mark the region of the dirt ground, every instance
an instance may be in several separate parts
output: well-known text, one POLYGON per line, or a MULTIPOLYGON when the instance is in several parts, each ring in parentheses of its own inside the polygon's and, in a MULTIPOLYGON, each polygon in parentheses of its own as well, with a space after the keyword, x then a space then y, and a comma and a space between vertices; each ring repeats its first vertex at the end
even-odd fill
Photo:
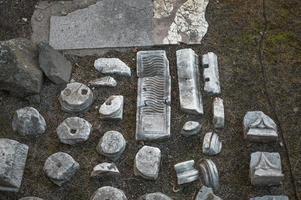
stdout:
MULTIPOLYGON (((95 101, 90 111, 79 115, 93 124, 93 132, 89 140, 81 145, 71 146, 60 144, 55 129, 65 118, 72 115, 61 112, 58 97, 61 89, 46 79, 41 94, 41 103, 35 103, 9 96, 6 92, 0 92, 0 137, 15 139, 30 146, 29 155, 21 188, 18 193, 0 192, 0 200, 15 200, 24 196, 36 196, 49 200, 81 200, 88 199, 98 187, 110 185, 124 190, 129 200, 134 200, 146 193, 160 191, 177 200, 190 200, 202 185, 199 181, 180 187, 176 186, 176 178, 173 165, 182 161, 193 159, 197 161, 205 157, 202 153, 201 147, 204 134, 212 129, 212 98, 203 92, 205 114, 202 118, 187 115, 180 111, 176 70, 175 50, 187 47, 192 48, 200 55, 212 50, 218 55, 223 98, 225 106, 226 126, 224 130, 219 132, 223 145, 221 154, 211 158, 219 168, 221 189, 216 193, 225 200, 246 200, 250 197, 271 194, 287 194, 291 200, 298 200, 301 196, 301 139, 300 135, 301 125, 300 115, 301 97, 301 47, 300 43, 301 27, 301 1, 297 0, 210 0, 206 16, 210 27, 201 45, 182 45, 165 47, 135 48, 126 52, 111 51, 103 56, 120 58, 130 66, 134 75, 130 78, 116 77, 119 86, 112 89, 102 88, 94 90, 95 101), (161 148, 163 158, 158 181, 147 181, 133 175, 133 166, 134 156, 142 144, 135 141, 136 91, 137 84, 136 69, 136 50, 161 49, 165 49, 169 57, 172 80, 172 101, 171 138, 163 142, 147 142, 147 144, 161 148), (122 157, 116 163, 122 175, 119 177, 107 179, 94 179, 89 176, 95 165, 106 160, 96 152, 96 145, 103 134, 111 129, 122 132, 127 141, 127 148, 122 157), (277 187, 255 187, 251 185, 248 174, 250 154, 256 151, 278 151, 281 155, 285 179, 282 185, 277 187), (242 120, 245 113, 251 110, 261 110, 273 118, 278 125, 281 141, 276 144, 251 144, 242 139, 242 120), (59 151, 68 152, 80 164, 81 168, 74 178, 68 183, 61 187, 56 186, 47 179, 42 171, 44 163, 48 156, 59 151), (11 121, 14 110, 29 105, 37 108, 46 119, 48 127, 46 134, 38 138, 21 137, 12 131, 11 121), (119 122, 101 121, 95 107, 100 105, 112 94, 120 94, 125 96, 124 119, 119 122), (189 138, 183 138, 180 134, 181 127, 189 118, 203 122, 202 134, 189 138)), ((0 5, 0 40, 22 37, 30 38, 30 18, 37 0, 1 0, 0 5), (27 23, 21 18, 28 18, 27 23)), ((66 55, 74 64, 72 78, 83 83, 100 76, 92 66, 96 56, 79 57, 66 55)))

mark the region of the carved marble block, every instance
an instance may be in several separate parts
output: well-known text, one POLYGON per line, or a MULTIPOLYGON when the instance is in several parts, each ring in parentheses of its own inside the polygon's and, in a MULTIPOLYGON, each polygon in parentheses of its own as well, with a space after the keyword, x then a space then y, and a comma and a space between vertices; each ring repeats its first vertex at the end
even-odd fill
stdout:
POLYGON ((123 117, 124 97, 121 95, 112 95, 101 105, 99 109, 100 117, 102 119, 107 119, 122 120, 123 118, 123 117))
POLYGON ((179 89, 180 101, 181 110, 187 113, 196 114, 203 114, 203 108, 202 97, 200 88, 199 71, 199 59, 197 54, 191 49, 181 49, 176 52, 177 58, 177 69, 179 89))
POLYGON ((203 67, 204 85, 204 89, 206 93, 213 94, 213 95, 220 94, 221 92, 219 77, 219 73, 217 57, 213 52, 209 52, 209 53, 203 55, 202 60, 203 67))
POLYGON ((194 160, 191 160, 183 162, 177 164, 174 166, 177 176, 177 182, 179 185, 182 184, 189 183, 194 181, 198 179, 199 177, 199 171, 194 167, 195 163, 194 160))
POLYGON ((286 196, 282 195, 278 196, 266 195, 267 196, 258 197, 250 198, 250 200, 288 200, 290 199, 286 196))
POLYGON ((136 140, 157 140, 171 137, 170 136, 170 120, 171 106, 170 108, 171 80, 169 70, 169 62, 166 56, 165 51, 158 50, 156 51, 141 51, 137 53, 137 64, 138 86, 137 108, 136 131, 136 140))
POLYGON ((251 183, 254 185, 279 185, 284 178, 284 173, 283 175, 282 170, 280 154, 275 152, 271 153, 267 152, 256 152, 251 154, 250 169, 250 173, 251 183))
POLYGON ((202 186, 202 187, 199 191, 195 198, 195 200, 222 200, 222 199, 214 194, 212 188, 209 188, 205 186, 202 186))
POLYGON ((244 136, 247 140, 255 142, 270 142, 277 141, 278 139, 277 125, 276 124, 272 119, 261 111, 249 111, 251 112, 247 112, 245 116, 243 121, 244 131, 244 136))
POLYGON ((209 155, 211 156, 216 155, 220 153, 222 148, 222 144, 219 139, 219 137, 216 133, 212 132, 208 132, 204 137, 202 150, 204 154, 209 155))
POLYGON ((219 98, 220 97, 215 97, 213 101, 213 123, 215 128, 224 128, 225 123, 225 119, 224 108, 223 99, 219 98))
POLYGON ((219 174, 217 168, 215 164, 212 160, 208 159, 202 159, 199 165, 201 170, 202 183, 206 186, 211 188, 215 191, 218 190, 219 186, 219 174))
POLYGON ((27 158, 28 150, 29 147, 14 140, 2 138, 0 140, 0 191, 3 191, 18 192, 21 185, 24 170, 27 158))

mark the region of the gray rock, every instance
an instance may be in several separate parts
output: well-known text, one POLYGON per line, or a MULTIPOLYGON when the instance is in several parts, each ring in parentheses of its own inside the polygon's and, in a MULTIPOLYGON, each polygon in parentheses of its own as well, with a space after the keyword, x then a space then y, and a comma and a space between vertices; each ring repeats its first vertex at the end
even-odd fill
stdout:
POLYGON ((40 93, 40 91, 42 86, 43 76, 42 72, 39 68, 37 61, 37 51, 35 46, 27 39, 18 38, 14 39, 0 42, 0 66, 1 70, 0 77, 0 90, 5 90, 10 92, 11 94, 22 97, 28 96, 40 93))
POLYGON ((14 140, 7 139, 3 138, 0 138, 0 191, 5 191, 18 192, 21 185, 22 180, 28 152, 28 146, 24 144, 22 144, 14 140))
POLYGON ((57 84, 65 84, 69 82, 71 75, 72 69, 72 65, 61 53, 56 50, 55 50, 47 43, 43 42, 39 44, 39 61, 40 67, 46 76, 53 82, 57 84))
POLYGON ((123 136, 120 132, 114 131, 107 131, 100 140, 97 146, 97 151, 101 154, 105 156, 114 161, 118 159, 124 151, 126 147, 126 142, 123 136))
POLYGON ((113 187, 107 186, 106 186, 99 188, 92 196, 90 199, 91 200, 127 200, 127 198, 122 190, 113 187))
POLYGON ((266 195, 267 196, 258 197, 250 198, 250 200, 288 200, 290 199, 286 196, 282 195, 278 196, 266 195))
POLYGON ((46 162, 45 162, 43 170, 53 183, 54 183, 59 186, 61 186, 72 178, 78 170, 80 166, 79 165, 69 154, 62 152, 56 152, 58 153, 53 154, 47 158, 46 162))
POLYGON ((219 78, 219 73, 217 57, 213 52, 209 52, 209 53, 203 55, 202 60, 203 67, 204 85, 204 91, 210 94, 216 95, 221 93, 220 83, 219 78))
POLYGON ((18 200, 43 200, 43 199, 36 197, 24 197, 20 199, 18 200))
POLYGON ((225 117, 224 108, 223 99, 219 98, 220 97, 215 97, 213 101, 213 123, 215 128, 224 128, 225 122, 225 117))
POLYGON ((251 112, 247 112, 245 116, 243 121, 244 129, 244 135, 247 140, 255 142, 273 142, 278 140, 278 136, 277 127, 276 123, 268 116, 266 115, 261 111, 249 111, 251 112))
POLYGON ((91 175, 92 177, 96 177, 108 175, 119 175, 120 173, 117 167, 114 163, 109 163, 105 162, 100 164, 99 164, 94 167, 92 172, 91 175))
POLYGON ((257 152, 256 152, 251 154, 250 169, 250 173, 251 183, 254 185, 258 185, 262 186, 267 185, 279 185, 284 178, 282 171, 281 160, 280 155, 279 153, 257 152))
POLYGON ((131 76, 131 71, 130 69, 124 62, 117 58, 100 58, 96 60, 95 59, 94 65, 95 69, 101 73, 106 74, 113 74, 125 76, 131 76))
POLYGON ((71 145, 79 143, 86 141, 89 137, 92 129, 92 125, 89 122, 82 118, 76 117, 70 117, 66 119, 57 127, 56 131, 59 138, 62 143, 71 145))
POLYGON ((152 193, 146 194, 140 197, 138 200, 172 200, 171 198, 164 194, 160 192, 155 192, 157 193, 152 193))
POLYGON ((138 86, 137 108, 136 131, 136 140, 159 140, 165 139, 170 137, 170 121, 171 109, 170 105, 171 99, 171 81, 169 69, 169 62, 166 56, 166 51, 156 50, 158 51, 139 51, 137 54, 137 64, 138 86))
POLYGON ((205 186, 202 186, 202 187, 198 193, 195 198, 195 200, 222 200, 222 199, 214 194, 212 188, 209 188, 205 186))
POLYGON ((66 112, 83 112, 88 110, 92 104, 93 102, 93 94, 90 88, 85 85, 81 83, 76 82, 72 82, 72 83, 67 84, 66 88, 62 91, 59 97, 59 99, 61 106, 62 110, 66 112))
POLYGON ((198 170, 194 168, 194 164, 195 164, 194 160, 190 160, 188 161, 182 162, 175 165, 174 167, 176 172, 177 178, 177 182, 179 185, 192 182, 197 180, 199 177, 199 172, 198 170))
POLYGON ((181 134, 185 136, 190 136, 198 134, 201 130, 202 127, 200 123, 195 121, 189 121, 185 123, 181 131, 181 134))
POLYGON ((31 107, 25 107, 16 111, 13 117, 12 124, 13 131, 15 131, 22 135, 26 135, 25 136, 29 135, 38 136, 42 134, 46 131, 46 123, 44 118, 43 117, 35 108, 31 107))
POLYGON ((217 168, 215 164, 212 160, 208 159, 204 159, 200 162, 199 166, 201 170, 202 183, 206 186, 211 188, 215 191, 217 191, 219 187, 219 174, 217 168))
POLYGON ((89 82, 89 85, 93 87, 105 87, 103 86, 111 87, 115 87, 117 86, 117 82, 113 77, 109 76, 104 76, 106 77, 103 77, 93 80, 89 82))
POLYGON ((180 102, 181 110, 187 113, 196 114, 203 114, 203 105, 201 92, 200 88, 199 71, 199 62, 198 55, 191 49, 181 49, 176 52, 177 56, 177 66, 178 82, 179 88, 180 102))
POLYGON ((101 105, 99 109, 100 117, 103 119, 111 119, 122 120, 123 116, 124 97, 121 95, 112 95, 101 105))
POLYGON ((159 148, 148 146, 143 146, 137 153, 135 157, 134 166, 134 172, 136 176, 140 176, 146 179, 152 180, 156 180, 158 178, 161 160, 161 152, 159 148))
POLYGON ((209 155, 211 156, 216 155, 220 153, 222 148, 222 144, 219 139, 219 136, 215 133, 211 132, 207 132, 204 137, 202 150, 205 155, 209 155))

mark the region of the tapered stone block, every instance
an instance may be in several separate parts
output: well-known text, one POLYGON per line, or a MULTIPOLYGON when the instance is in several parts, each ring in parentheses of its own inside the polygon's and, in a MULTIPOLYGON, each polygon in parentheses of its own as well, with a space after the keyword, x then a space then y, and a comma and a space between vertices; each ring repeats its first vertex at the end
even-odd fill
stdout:
POLYGON ((224 108, 223 99, 219 98, 220 97, 215 97, 213 101, 213 124, 215 128, 224 128, 225 124, 225 117, 224 108))
POLYGON ((209 53, 203 55, 202 60, 203 67, 204 85, 205 83, 204 88, 205 92, 210 93, 208 94, 216 95, 221 93, 220 83, 219 78, 219 73, 217 57, 213 52, 209 52, 209 53))

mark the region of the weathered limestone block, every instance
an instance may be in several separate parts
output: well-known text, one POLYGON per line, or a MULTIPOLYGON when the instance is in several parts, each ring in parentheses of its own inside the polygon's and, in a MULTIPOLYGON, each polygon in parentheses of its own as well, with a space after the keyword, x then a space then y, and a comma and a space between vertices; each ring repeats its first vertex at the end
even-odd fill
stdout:
POLYGON ((28 146, 24 144, 22 144, 14 140, 7 139, 5 138, 1 138, 0 141, 0 191, 5 191, 18 192, 20 188, 22 180, 28 152, 28 146))
POLYGON ((135 157, 134 166, 134 172, 136 176, 140 176, 146 179, 155 180, 158 178, 160 168, 161 158, 161 152, 159 148, 148 146, 143 146, 137 153, 135 157))
POLYGON ((93 80, 89 82, 89 85, 93 87, 115 87, 117 86, 117 82, 113 77, 109 76, 104 76, 106 77, 103 77, 93 80))
POLYGON ((188 136, 186 137, 198 134, 201 130, 201 126, 202 127, 200 123, 195 121, 189 121, 185 123, 181 131, 181 134, 184 136, 188 136))
POLYGON ((203 67, 204 85, 205 83, 204 88, 205 92, 206 92, 213 95, 220 94, 221 92, 219 77, 219 73, 217 57, 213 52, 209 52, 209 53, 203 55, 202 60, 203 67))
POLYGON ((179 185, 182 184, 189 183, 194 181, 198 179, 199 177, 199 172, 198 170, 194 168, 194 164, 195 164, 194 160, 191 160, 183 162, 177 164, 174 166, 177 176, 177 182, 179 185))
POLYGON ((113 74, 127 76, 131 77, 131 71, 130 69, 124 62, 117 58, 100 58, 96 60, 95 59, 94 65, 95 69, 101 73, 106 74, 113 74))
POLYGON ((99 109, 100 117, 103 119, 111 119, 122 120, 123 116, 124 97, 121 95, 112 95, 101 105, 99 109))
POLYGON ((29 135, 38 136, 42 134, 46 131, 46 122, 42 115, 34 108, 32 107, 23 107, 25 108, 18 109, 15 113, 13 117, 12 124, 13 131, 17 132, 22 135, 27 136, 29 135))
POLYGON ((209 155, 211 156, 216 155, 220 153, 222 148, 222 144, 219 139, 219 137, 216 133, 212 132, 207 132, 204 137, 202 150, 204 154, 209 155))
POLYGON ((177 69, 179 89, 180 101, 181 110, 187 113, 196 114, 203 114, 203 108, 202 97, 200 88, 199 71, 199 62, 198 55, 191 49, 181 49, 176 52, 177 56, 177 69))
POLYGON ((201 170, 202 183, 206 186, 211 188, 215 191, 218 190, 219 186, 219 174, 217 168, 215 164, 212 160, 208 159, 203 159, 200 163, 199 165, 201 170))
POLYGON ((170 137, 170 117, 171 109, 170 104, 171 84, 171 80, 169 72, 169 62, 166 56, 165 51, 158 50, 156 51, 141 51, 137 53, 137 64, 138 86, 137 108, 136 133, 136 140, 156 140, 168 138, 170 137))
POLYGON ((267 152, 256 152, 251 154, 250 169, 250 173, 251 183, 254 185, 279 185, 284 178, 282 171, 281 161, 280 154, 275 152, 271 153, 267 152))
POLYGON ((266 115, 261 111, 249 111, 251 112, 247 112, 244 118, 243 124, 244 126, 244 137, 250 141, 257 142, 270 142, 277 141, 278 139, 277 126, 275 122, 268 116, 266 115))
POLYGON ((63 111, 68 112, 83 112, 88 110, 92 104, 93 102, 93 94, 90 88, 85 85, 81 83, 75 82, 74 82, 67 84, 67 87, 62 91, 61 92, 59 99, 61 106, 63 111))
POLYGON ((69 144, 72 145, 86 141, 89 137, 92 129, 92 125, 89 122, 82 118, 76 117, 70 117, 66 119, 57 127, 56 131, 60 141, 65 144, 69 144))
POLYGON ((39 44, 39 61, 40 67, 46 76, 53 82, 57 84, 64 84, 68 83, 71 77, 72 70, 72 66, 71 62, 66 59, 59 51, 53 49, 48 43, 43 42, 39 44))
POLYGON ((105 186, 100 188, 91 196, 90 200, 127 200, 127 198, 122 190, 109 186, 105 186))
POLYGON ((119 175, 120 173, 117 167, 114 163, 109 163, 105 162, 100 164, 99 164, 94 167, 92 173, 91 172, 91 177, 97 177, 109 175, 119 175))
POLYGON ((53 154, 47 158, 43 169, 45 173, 52 182, 59 186, 61 186, 72 178, 78 170, 80 166, 79 167, 79 163, 74 160, 69 154, 62 152, 58 152, 54 154, 53 154))
POLYGON ((43 79, 43 74, 38 65, 37 60, 37 52, 36 48, 29 40, 21 38, 14 39, 0 42, 0 67, 1 71, 0 76, 0 90, 8 91, 12 94, 21 97, 29 96, 40 93, 42 85, 43 79))
POLYGON ((225 117, 224 108, 223 99, 219 98, 220 97, 215 97, 213 101, 213 123, 215 128, 224 128, 225 124, 225 117))
POLYGON ((43 199, 36 197, 24 197, 20 199, 18 200, 43 200, 43 199))
POLYGON ((202 186, 202 187, 198 193, 195 198, 195 200, 222 200, 222 199, 214 194, 212 188, 209 188, 205 186, 202 186))
POLYGON ((126 147, 126 142, 123 136, 120 132, 116 131, 107 131, 100 140, 97 146, 97 152, 105 156, 114 161, 116 161, 121 155, 124 151, 126 147))
POLYGON ((266 195, 267 196, 258 197, 250 198, 250 200, 288 200, 290 199, 286 196, 282 195, 278 196, 266 195))
POLYGON ((146 194, 140 197, 138 200, 172 200, 171 198, 164 194, 160 192, 155 192, 157 193, 152 193, 146 194))

